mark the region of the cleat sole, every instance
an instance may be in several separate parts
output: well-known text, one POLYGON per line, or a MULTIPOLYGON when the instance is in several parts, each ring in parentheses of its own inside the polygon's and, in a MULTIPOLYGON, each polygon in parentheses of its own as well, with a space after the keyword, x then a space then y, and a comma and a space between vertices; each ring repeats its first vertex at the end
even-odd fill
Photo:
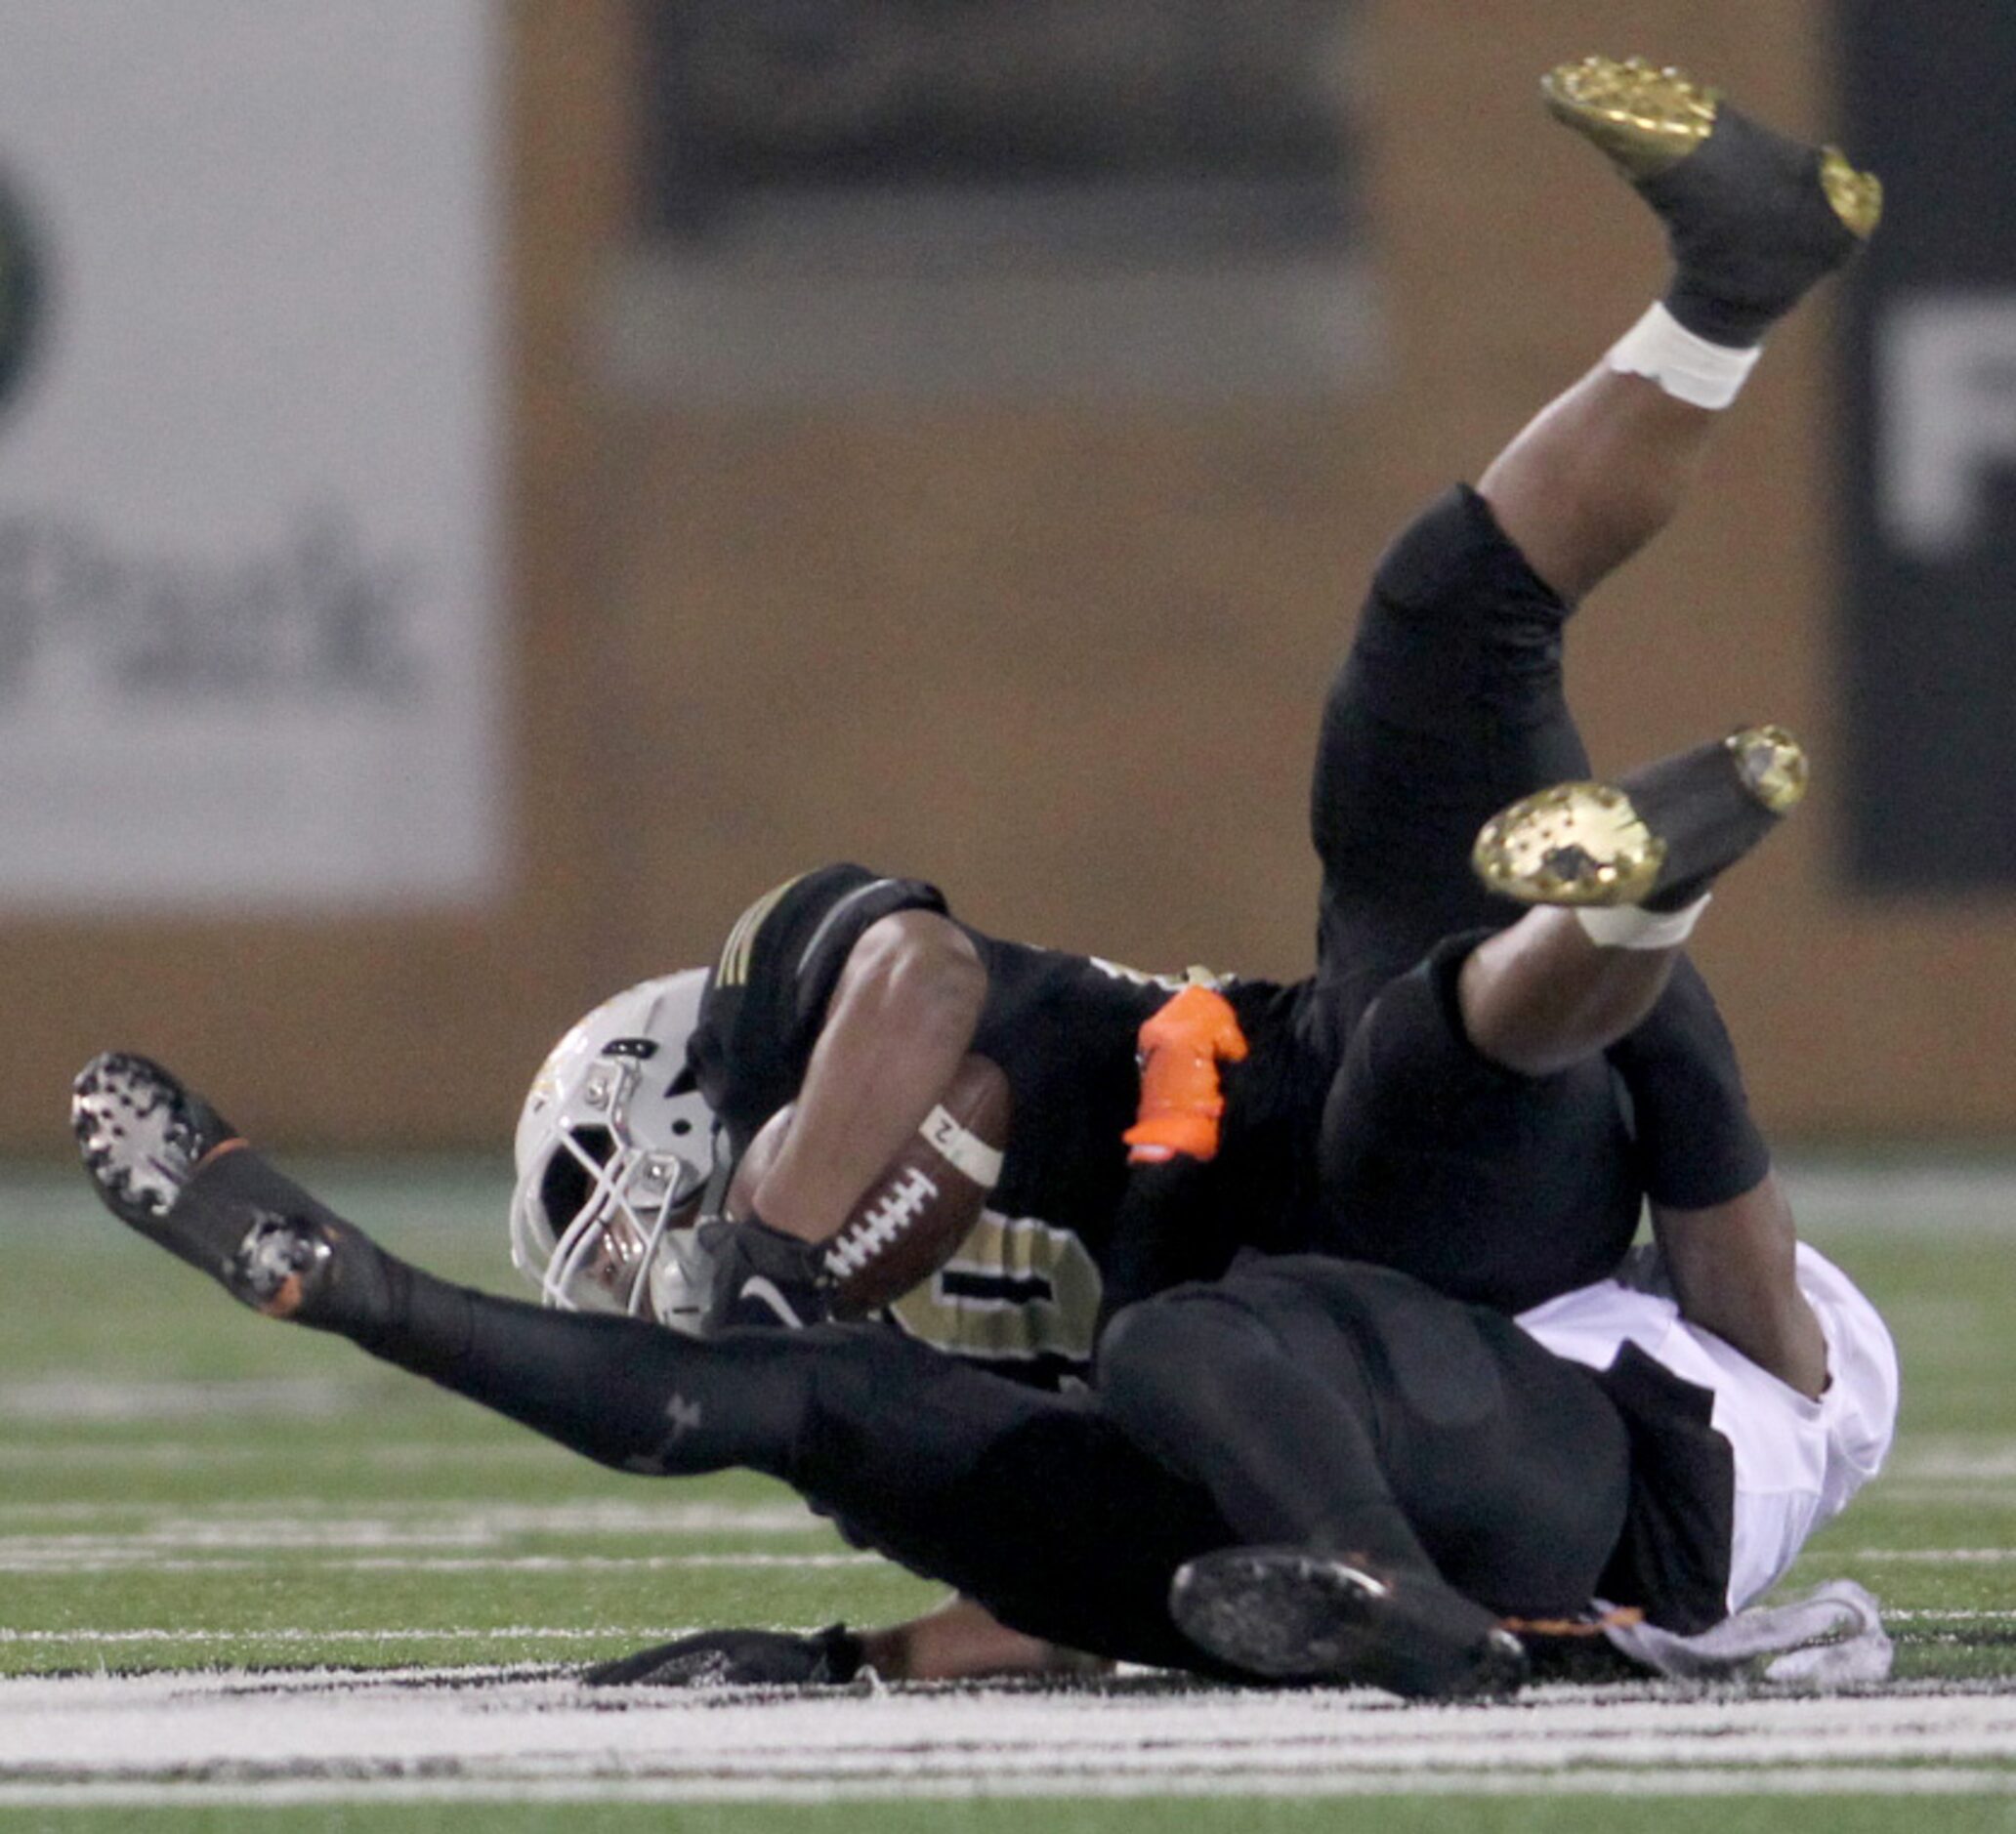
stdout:
POLYGON ((1612 784, 1575 782, 1556 786, 1517 802, 1485 824, 1473 851, 1473 868, 1488 890, 1525 903, 1602 907, 1636 904, 1654 889, 1666 856, 1666 845, 1649 829, 1626 795, 1612 784))
POLYGON ((1516 1691, 1528 1673, 1525 1646, 1486 1611, 1434 1579, 1387 1577, 1364 1563, 1286 1548, 1229 1550, 1203 1557, 1180 1569, 1171 1585, 1170 1614, 1188 1639, 1234 1668, 1274 1681, 1375 1686, 1407 1697, 1453 1697, 1516 1691))
POLYGON ((1541 80, 1544 103, 1555 118, 1588 141, 1634 182, 1657 176, 1688 157, 1712 135, 1720 112, 1721 95, 1672 67, 1658 68, 1638 58, 1619 62, 1602 56, 1559 65, 1541 80))

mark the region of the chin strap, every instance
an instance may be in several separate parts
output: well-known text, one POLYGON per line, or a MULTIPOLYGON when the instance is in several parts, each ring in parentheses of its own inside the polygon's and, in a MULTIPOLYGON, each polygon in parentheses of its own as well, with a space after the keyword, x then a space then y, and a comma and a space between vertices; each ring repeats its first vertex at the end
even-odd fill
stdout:
POLYGON ((725 1126, 718 1118, 714 1122, 710 1142, 711 1170, 701 1195, 695 1227, 714 1222, 726 1221, 726 1199, 740 1156, 726 1150, 728 1138, 725 1126))

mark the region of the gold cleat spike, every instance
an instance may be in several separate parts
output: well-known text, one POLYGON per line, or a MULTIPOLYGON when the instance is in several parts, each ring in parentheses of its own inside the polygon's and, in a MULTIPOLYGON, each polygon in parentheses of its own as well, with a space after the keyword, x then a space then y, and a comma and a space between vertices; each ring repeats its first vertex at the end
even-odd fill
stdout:
POLYGON ((1531 904, 1614 906, 1637 903, 1652 892, 1667 854, 1664 842, 1650 832, 1626 795, 1615 786, 1592 782, 1561 784, 1516 803, 1486 824, 1473 851, 1473 867, 1489 891, 1531 904))
POLYGON ((1671 67, 1657 68, 1637 57, 1621 63, 1603 57, 1591 57, 1556 67, 1541 80, 1546 106, 1557 119, 1591 142, 1635 183, 1655 176, 1681 162, 1713 133, 1721 103, 1720 94, 1671 67))
POLYGON ((1873 174, 1856 170, 1839 147, 1828 146, 1822 149, 1821 182, 1829 203, 1845 227, 1860 239, 1869 240, 1881 221, 1884 197, 1881 180, 1873 174))
POLYGON ((1732 756, 1741 781, 1755 801, 1772 813, 1783 815, 1798 804, 1807 790, 1809 771, 1805 752, 1793 736, 1784 727, 1768 725, 1732 732, 1724 742, 1732 756))

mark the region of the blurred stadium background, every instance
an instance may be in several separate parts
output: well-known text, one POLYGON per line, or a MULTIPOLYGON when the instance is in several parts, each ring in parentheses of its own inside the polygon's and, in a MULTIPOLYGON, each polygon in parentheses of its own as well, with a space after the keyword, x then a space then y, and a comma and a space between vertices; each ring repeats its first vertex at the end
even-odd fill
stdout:
POLYGON ((543 1049, 596 996, 706 952, 752 895, 810 863, 850 856, 937 879, 982 926, 1145 963, 1304 971, 1315 883, 1302 808, 1318 700, 1380 545, 1424 495, 1465 475, 1629 323, 1663 278, 1658 235, 1636 201, 1535 106, 1540 69, 1599 46, 1697 66, 1768 117, 1840 137, 1891 180, 1891 225, 1856 279, 1785 328, 1676 532, 1591 605, 1574 637, 1575 685, 1599 763, 1622 767, 1747 718, 1784 719, 1816 753, 1817 799, 1763 864, 1731 884, 1702 938, 1771 1128, 1791 1141, 1992 1141, 2016 1136, 2016 846, 2007 464, 2016 447, 2007 143, 2016 25, 1918 5, 1539 0, 1491 17, 1452 3, 888 0, 354 0, 339 10, 228 0, 0 8, 7 352, 0 427, 0 936, 12 967, 0 1150, 60 1156, 66 1075, 110 1042, 163 1055, 283 1146, 498 1149, 543 1049))

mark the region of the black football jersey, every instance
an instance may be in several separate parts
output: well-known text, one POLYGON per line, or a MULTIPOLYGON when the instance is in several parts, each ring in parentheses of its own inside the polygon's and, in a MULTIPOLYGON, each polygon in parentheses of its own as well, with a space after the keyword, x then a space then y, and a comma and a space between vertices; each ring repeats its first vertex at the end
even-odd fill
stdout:
MULTIPOLYGON (((964 926, 988 973, 987 993, 971 1048, 1001 1065, 1013 1102, 1003 1170, 981 1221, 946 1267, 889 1310, 896 1324, 927 1343, 1008 1372, 1045 1380, 1085 1368, 1126 1204, 1138 1236, 1144 1196, 1157 1208, 1149 1225, 1190 1236, 1174 1265, 1197 1278, 1220 1272, 1239 1246, 1272 1240, 1305 1195, 1327 1074, 1307 1032, 1305 988, 1203 976, 1151 977, 1094 958, 1003 941, 964 926), (1200 980, 1219 988, 1233 1007, 1248 1047, 1244 1061, 1222 1066, 1225 1110, 1215 1158, 1164 1167, 1131 1168, 1123 1138, 1141 1107, 1140 1029, 1178 990, 1200 980)), ((922 881, 879 876, 854 864, 813 871, 767 894, 738 918, 712 972, 689 1059, 737 1155, 771 1115, 796 1097, 843 965, 861 934, 879 918, 906 908, 949 914, 942 893, 922 881)))

